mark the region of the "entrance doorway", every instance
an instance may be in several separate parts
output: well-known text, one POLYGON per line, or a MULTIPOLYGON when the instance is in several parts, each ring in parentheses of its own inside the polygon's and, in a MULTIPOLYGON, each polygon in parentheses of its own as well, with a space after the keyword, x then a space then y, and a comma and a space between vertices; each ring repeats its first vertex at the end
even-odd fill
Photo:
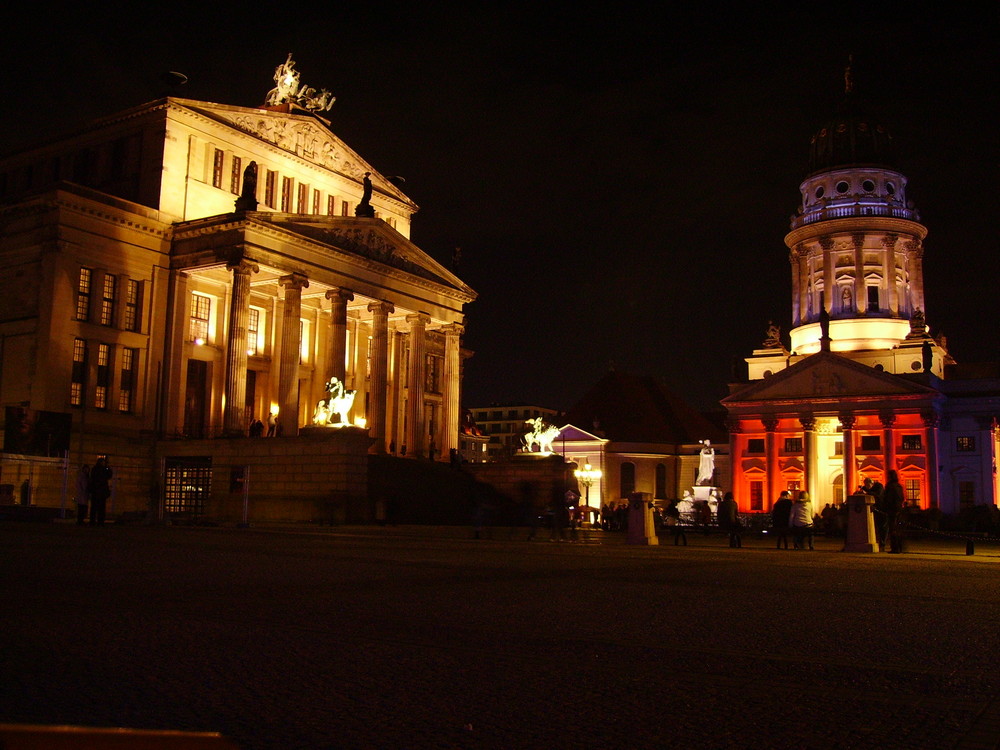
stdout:
POLYGON ((188 437, 201 438, 205 436, 207 405, 208 371, 208 363, 200 360, 188 359, 185 392, 184 432, 188 437))

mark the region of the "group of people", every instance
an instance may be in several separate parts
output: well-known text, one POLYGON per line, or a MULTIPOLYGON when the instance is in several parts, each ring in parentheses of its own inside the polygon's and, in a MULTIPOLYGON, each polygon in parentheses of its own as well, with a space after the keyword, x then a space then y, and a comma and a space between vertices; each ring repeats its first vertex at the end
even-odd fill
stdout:
POLYGON ((84 463, 78 471, 75 492, 75 501, 77 505, 77 524, 82 525, 87 522, 89 510, 89 525, 101 525, 105 524, 107 501, 111 494, 111 487, 112 471, 105 456, 100 456, 92 467, 84 463))
POLYGON ((885 485, 866 477, 857 491, 871 496, 875 499, 874 508, 875 532, 880 551, 884 551, 887 545, 889 553, 902 553, 902 543, 901 514, 906 504, 904 490, 900 482, 896 471, 890 470, 887 474, 887 481, 885 485))
POLYGON ((791 492, 786 490, 782 492, 772 507, 771 515, 772 527, 775 533, 777 549, 788 549, 788 538, 790 533, 793 540, 793 549, 805 549, 807 544, 809 550, 814 550, 814 539, 815 519, 812 503, 808 492, 804 490, 800 491, 794 503, 791 497, 791 492))

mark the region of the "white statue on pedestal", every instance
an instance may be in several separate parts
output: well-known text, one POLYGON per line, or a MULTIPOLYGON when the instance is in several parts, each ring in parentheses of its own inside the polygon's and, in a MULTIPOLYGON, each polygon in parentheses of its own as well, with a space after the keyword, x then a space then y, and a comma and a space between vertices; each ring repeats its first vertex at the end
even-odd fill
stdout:
POLYGON ((317 406, 313 418, 313 423, 318 426, 342 427, 350 424, 348 416, 357 391, 345 389, 344 384, 334 376, 326 385, 326 389, 330 396, 329 400, 321 400, 317 406))
POLYGON ((538 445, 540 453, 545 454, 553 452, 552 443, 559 434, 559 428, 550 425, 546 426, 541 417, 531 419, 527 419, 525 423, 532 426, 532 431, 525 434, 523 439, 525 444, 524 449, 525 452, 531 453, 535 445, 538 445))
POLYGON ((706 439, 700 442, 705 446, 701 449, 700 458, 696 484, 701 485, 710 485, 714 474, 714 450, 711 446, 710 440, 706 439))

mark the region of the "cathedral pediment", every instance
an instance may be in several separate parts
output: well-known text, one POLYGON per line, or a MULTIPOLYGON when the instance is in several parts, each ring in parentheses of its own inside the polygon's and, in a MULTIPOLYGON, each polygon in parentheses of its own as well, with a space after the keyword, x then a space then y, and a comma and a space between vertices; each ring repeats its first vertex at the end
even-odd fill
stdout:
POLYGON ((586 431, 571 424, 567 424, 560 430, 560 434, 556 441, 572 441, 587 442, 592 441, 607 442, 606 439, 586 431))
POLYGON ((830 352, 819 352, 763 380, 755 382, 724 399, 722 403, 727 406, 735 406, 742 403, 766 401, 821 400, 838 400, 869 397, 928 396, 939 395, 934 389, 867 366, 830 352))
POLYGON ((361 181, 366 172, 370 172, 374 189, 405 203, 413 205, 408 197, 326 127, 322 119, 313 114, 299 114, 202 102, 191 100, 172 100, 174 103, 260 139, 316 165, 361 181))

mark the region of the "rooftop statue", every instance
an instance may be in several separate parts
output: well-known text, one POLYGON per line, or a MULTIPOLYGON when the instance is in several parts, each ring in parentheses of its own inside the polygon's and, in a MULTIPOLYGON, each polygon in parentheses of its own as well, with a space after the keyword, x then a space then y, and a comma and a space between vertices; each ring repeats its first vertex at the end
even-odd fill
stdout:
POLYGON ((324 89, 317 93, 315 88, 300 84, 300 74, 295 68, 295 63, 292 57, 292 53, 289 53, 286 61, 275 69, 274 78, 276 86, 268 92, 265 103, 269 106, 274 106, 289 103, 314 112, 322 112, 330 109, 335 100, 331 93, 324 89))
POLYGON ((781 348, 782 346, 780 338, 780 327, 776 326, 773 321, 769 321, 769 325, 767 329, 766 338, 763 344, 764 348, 772 349, 781 348))

